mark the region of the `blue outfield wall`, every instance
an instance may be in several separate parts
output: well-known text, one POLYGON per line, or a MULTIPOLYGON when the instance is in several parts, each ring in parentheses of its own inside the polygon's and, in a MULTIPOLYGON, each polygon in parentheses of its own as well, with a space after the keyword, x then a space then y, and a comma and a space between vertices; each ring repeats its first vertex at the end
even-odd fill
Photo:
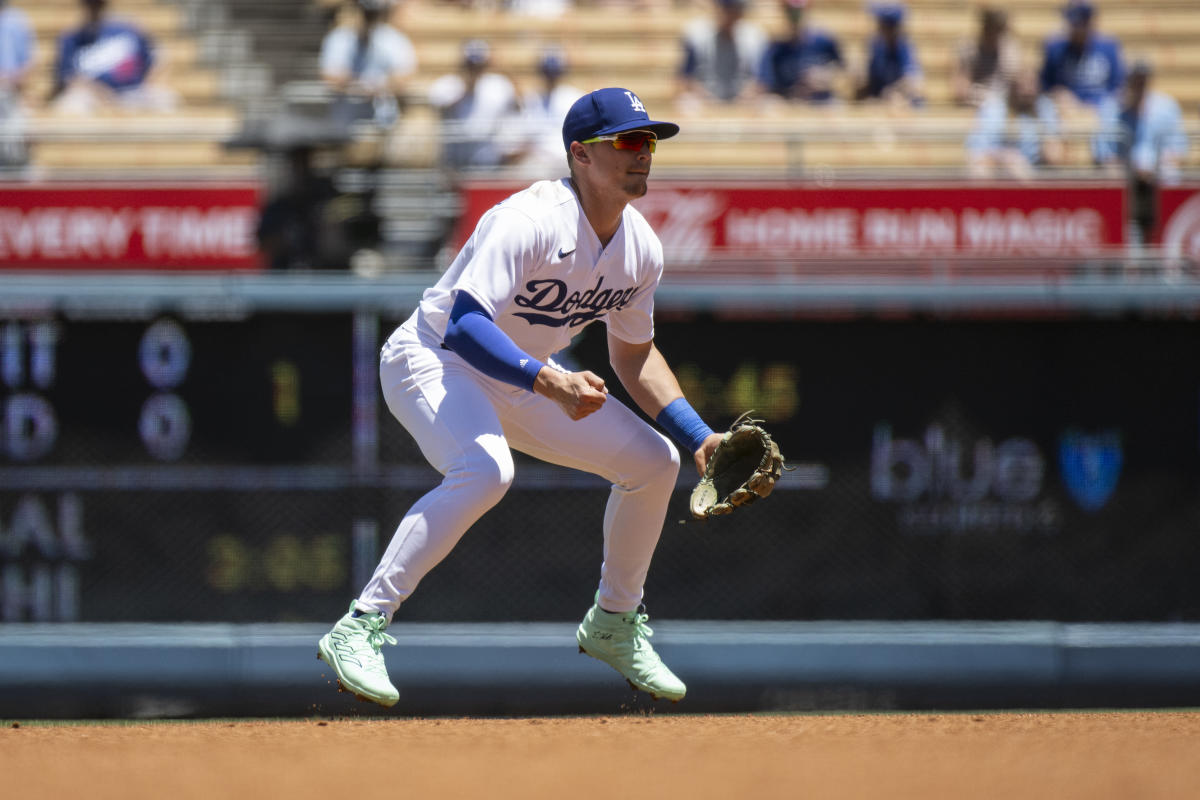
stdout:
POLYGON ((602 663, 577 654, 572 623, 395 624, 398 646, 386 649, 390 674, 401 690, 401 703, 388 711, 336 692, 328 667, 315 658, 315 642, 327 627, 313 624, 9 624, 0 626, 0 718, 383 715, 392 716, 666 712, 761 712, 765 711, 1200 706, 1200 624, 1146 624, 785 622, 703 622, 667 620, 653 622, 657 649, 689 685, 689 696, 677 706, 632 694, 618 676, 602 663))

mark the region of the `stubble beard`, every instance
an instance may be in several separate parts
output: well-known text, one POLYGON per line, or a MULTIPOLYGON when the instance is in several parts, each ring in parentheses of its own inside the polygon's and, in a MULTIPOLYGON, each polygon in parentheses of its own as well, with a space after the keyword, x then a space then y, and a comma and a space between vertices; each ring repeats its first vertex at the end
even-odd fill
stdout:
POLYGON ((645 195, 648 190, 648 176, 642 175, 630 175, 624 187, 627 195, 632 199, 636 199, 645 195))

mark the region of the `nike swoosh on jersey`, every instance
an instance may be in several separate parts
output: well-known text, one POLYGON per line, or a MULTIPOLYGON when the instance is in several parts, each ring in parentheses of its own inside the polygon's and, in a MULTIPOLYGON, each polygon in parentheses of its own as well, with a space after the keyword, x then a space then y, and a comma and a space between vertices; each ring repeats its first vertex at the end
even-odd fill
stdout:
POLYGON ((558 259, 564 259, 575 252, 577 248, 573 248, 570 250, 563 251, 565 250, 561 246, 558 252, 558 259))

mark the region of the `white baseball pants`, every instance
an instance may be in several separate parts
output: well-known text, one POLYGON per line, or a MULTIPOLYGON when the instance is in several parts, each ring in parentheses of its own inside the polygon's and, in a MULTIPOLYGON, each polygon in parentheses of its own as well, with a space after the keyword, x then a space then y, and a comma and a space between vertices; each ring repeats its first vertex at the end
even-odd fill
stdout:
POLYGON ((611 396, 597 412, 574 422, 553 402, 544 397, 484 376, 450 351, 423 345, 407 326, 391 338, 382 355, 380 372, 383 394, 391 412, 413 436, 429 463, 444 476, 442 483, 419 499, 404 516, 374 573, 357 600, 358 609, 383 612, 390 621, 397 608, 416 588, 421 579, 452 550, 467 529, 504 496, 515 475, 510 447, 545 461, 597 474, 613 484, 603 520, 604 545, 599 587, 600 606, 610 611, 625 612, 639 607, 648 569, 664 523, 667 505, 679 471, 679 454, 672 442, 611 396))

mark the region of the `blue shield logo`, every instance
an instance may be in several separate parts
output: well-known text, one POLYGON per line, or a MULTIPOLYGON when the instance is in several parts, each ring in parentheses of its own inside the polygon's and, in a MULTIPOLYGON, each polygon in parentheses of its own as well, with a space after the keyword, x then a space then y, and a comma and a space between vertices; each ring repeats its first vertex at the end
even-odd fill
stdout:
POLYGON ((1066 486, 1078 505, 1086 511, 1095 512, 1104 506, 1116 488, 1122 464, 1123 454, 1119 431, 1108 431, 1097 434, 1085 434, 1071 429, 1062 435, 1059 445, 1059 460, 1062 477, 1066 486))

